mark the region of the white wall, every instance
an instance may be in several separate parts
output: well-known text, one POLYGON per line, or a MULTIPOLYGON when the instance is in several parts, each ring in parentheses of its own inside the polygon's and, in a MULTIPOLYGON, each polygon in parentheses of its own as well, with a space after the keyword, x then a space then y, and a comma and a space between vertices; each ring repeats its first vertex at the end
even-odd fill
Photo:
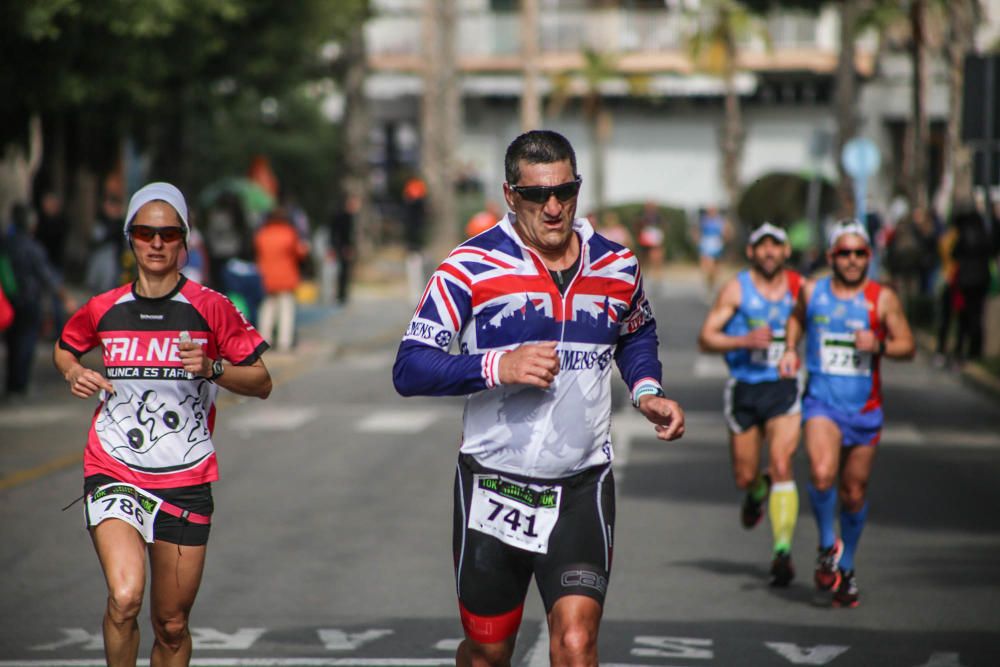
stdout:
MULTIPOLYGON (((690 209, 725 200, 719 165, 718 132, 723 112, 718 109, 656 112, 644 109, 639 111, 617 112, 614 118, 613 132, 607 153, 605 194, 609 204, 652 200, 690 209)), ((800 107, 787 110, 750 109, 745 112, 747 136, 742 173, 744 184, 774 170, 801 172, 810 167, 809 146, 815 129, 832 129, 832 121, 825 109, 800 107)), ((503 158, 507 145, 520 131, 517 120, 507 108, 478 113, 468 126, 460 144, 460 161, 475 165, 484 183, 487 197, 499 198, 503 174, 503 158)), ((579 209, 584 212, 594 205, 592 150, 585 124, 577 114, 544 125, 566 135, 577 152, 578 169, 585 179, 579 209)), ((824 174, 835 175, 835 165, 829 156, 820 167, 824 174)))

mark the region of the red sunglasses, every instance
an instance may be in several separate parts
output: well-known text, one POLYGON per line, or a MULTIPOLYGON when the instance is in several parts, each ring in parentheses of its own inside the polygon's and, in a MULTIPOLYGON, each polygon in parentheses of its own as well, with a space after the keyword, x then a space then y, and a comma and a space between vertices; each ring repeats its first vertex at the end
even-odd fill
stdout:
POLYGON ((158 234, 164 243, 172 243, 182 239, 185 231, 183 227, 170 226, 166 227, 157 227, 145 225, 139 225, 133 224, 129 228, 131 236, 144 242, 151 242, 158 234))

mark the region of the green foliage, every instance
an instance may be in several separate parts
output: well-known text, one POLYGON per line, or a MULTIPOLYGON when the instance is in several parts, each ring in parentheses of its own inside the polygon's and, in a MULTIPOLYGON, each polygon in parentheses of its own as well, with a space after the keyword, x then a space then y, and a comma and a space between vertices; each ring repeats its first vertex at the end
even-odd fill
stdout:
MULTIPOLYGON (((809 176, 780 172, 773 172, 763 176, 747 186, 738 206, 738 218, 750 229, 767 221, 787 228, 807 216, 807 206, 809 183, 809 176)), ((821 180, 819 211, 821 217, 835 212, 837 208, 837 196, 835 188, 827 181, 821 180)))
MULTIPOLYGON (((683 209, 666 205, 658 205, 657 209, 664 223, 664 239, 665 257, 667 261, 693 261, 697 259, 697 249, 692 240, 689 231, 687 214, 683 209)), ((607 210, 616 214, 620 220, 629 230, 633 238, 632 250, 638 250, 638 245, 635 241, 638 234, 638 222, 643 211, 644 202, 632 202, 609 207, 607 210)))
MULTIPOLYGON (((40 114, 47 129, 58 125, 67 132, 72 158, 102 174, 113 166, 125 137, 134 138, 153 166, 154 174, 197 188, 218 177, 246 171, 245 154, 270 153, 281 181, 302 184, 301 197, 306 200, 305 188, 320 191, 319 180, 332 178, 338 132, 318 116, 319 97, 302 92, 319 81, 327 80, 326 89, 334 88, 341 69, 323 56, 325 44, 336 43, 360 28, 370 10, 368 0, 196 0, 4 0, 0 5, 0 145, 25 140, 28 116, 40 114), (277 100, 278 119, 263 118, 259 106, 264 98, 277 100)), ((331 180, 322 181, 322 191, 330 188, 331 180)))

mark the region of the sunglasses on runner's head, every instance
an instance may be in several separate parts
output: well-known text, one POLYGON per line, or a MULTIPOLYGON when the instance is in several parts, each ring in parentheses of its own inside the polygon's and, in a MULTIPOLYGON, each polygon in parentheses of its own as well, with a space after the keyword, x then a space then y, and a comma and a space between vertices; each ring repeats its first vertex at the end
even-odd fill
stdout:
POLYGON ((155 236, 158 234, 164 243, 171 243, 180 240, 184 237, 184 228, 172 226, 166 227, 157 227, 145 225, 136 225, 134 224, 129 227, 130 234, 134 237, 144 242, 152 242, 155 236))
POLYGON ((870 254, 868 249, 864 248, 858 248, 856 249, 839 249, 833 252, 835 257, 842 258, 847 258, 853 255, 854 257, 861 258, 867 258, 870 254))
POLYGON ((560 202, 564 202, 568 201, 577 195, 580 189, 583 178, 579 175, 572 181, 552 186, 525 186, 509 185, 510 189, 517 193, 525 200, 535 203, 543 204, 548 202, 549 198, 554 195, 560 202))

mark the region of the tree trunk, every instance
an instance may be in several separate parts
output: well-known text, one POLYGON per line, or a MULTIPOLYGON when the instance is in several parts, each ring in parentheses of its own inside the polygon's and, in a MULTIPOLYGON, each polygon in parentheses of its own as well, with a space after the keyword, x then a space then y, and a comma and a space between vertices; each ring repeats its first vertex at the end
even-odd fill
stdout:
POLYGON ((909 184, 911 207, 926 209, 928 204, 928 181, 927 150, 930 132, 926 104, 928 84, 927 49, 925 30, 926 0, 913 0, 910 9, 910 18, 912 35, 911 58, 913 71, 912 92, 912 126, 913 124, 911 167, 909 184))
POLYGON ((422 171, 428 187, 430 238, 430 251, 435 261, 448 253, 457 244, 458 232, 456 201, 454 190, 454 150, 457 135, 461 132, 458 98, 459 94, 456 66, 456 23, 457 19, 456 0, 425 0, 424 25, 424 50, 425 54, 424 87, 421 114, 422 138, 421 161, 422 171))
POLYGON ((523 88, 521 100, 521 131, 528 131, 540 128, 541 122, 541 101, 538 89, 538 23, 539 17, 538 0, 521 0, 521 58, 523 77, 523 88))
POLYGON ((734 39, 731 34, 725 37, 725 47, 726 51, 724 79, 725 87, 724 110, 724 118, 721 141, 722 157, 722 179, 726 191, 728 215, 729 219, 735 224, 741 190, 740 177, 744 135, 740 102, 735 82, 737 53, 734 39))
POLYGON ((5 226, 10 214, 11 206, 16 203, 31 204, 34 177, 41 163, 43 146, 41 117, 33 114, 28 121, 26 142, 11 143, 3 148, 3 158, 0 162, 0 231, 5 231, 5 226))
POLYGON ((358 196, 361 206, 356 216, 355 240, 360 260, 368 257, 373 249, 372 226, 373 213, 370 201, 370 183, 367 157, 368 153, 369 111, 364 86, 367 74, 366 46, 362 15, 358 20, 357 29, 352 31, 346 42, 343 56, 345 65, 344 80, 344 158, 345 168, 340 188, 345 196, 358 196))
POLYGON ((855 66, 856 49, 855 45, 858 4, 857 0, 845 0, 839 4, 840 16, 840 48, 836 73, 835 100, 835 108, 837 127, 834 158, 837 166, 839 177, 838 192, 844 218, 854 216, 854 204, 853 181, 842 165, 840 157, 845 144, 856 135, 858 128, 858 119, 856 113, 857 91, 857 82, 855 66))
POLYGON ((952 207, 971 202, 973 194, 972 150, 961 142, 960 131, 963 101, 964 69, 964 57, 974 48, 974 17, 976 0, 952 0, 948 5, 949 38, 946 47, 948 66, 948 82, 949 96, 948 117, 946 129, 945 180, 951 184, 950 201, 952 207))
POLYGON ((593 182, 594 201, 592 209, 600 215, 606 208, 606 197, 605 178, 607 145, 611 136, 612 121, 610 113, 601 103, 599 97, 593 103, 593 110, 591 114, 590 123, 591 144, 593 152, 592 176, 593 182))

